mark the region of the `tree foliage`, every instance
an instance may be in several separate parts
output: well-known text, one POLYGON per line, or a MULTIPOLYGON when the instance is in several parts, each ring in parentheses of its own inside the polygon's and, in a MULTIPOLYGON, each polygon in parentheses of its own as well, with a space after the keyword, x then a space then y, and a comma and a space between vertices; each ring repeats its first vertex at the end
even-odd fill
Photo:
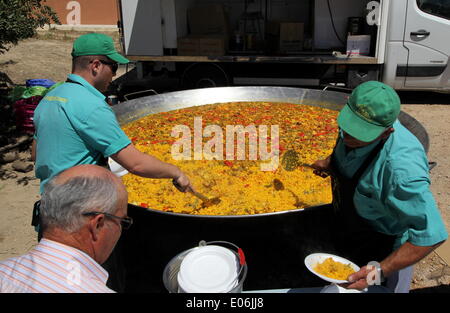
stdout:
POLYGON ((53 22, 60 25, 59 19, 53 9, 43 3, 46 0, 0 0, 0 54, 1 54, 7 51, 11 45, 16 45, 21 40, 35 36, 37 28, 42 27, 53 22))

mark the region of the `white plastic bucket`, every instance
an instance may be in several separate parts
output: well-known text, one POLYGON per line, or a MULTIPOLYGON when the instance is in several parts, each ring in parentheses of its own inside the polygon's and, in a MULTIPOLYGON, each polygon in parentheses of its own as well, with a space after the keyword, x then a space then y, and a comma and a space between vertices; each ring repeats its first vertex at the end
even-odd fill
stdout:
POLYGON ((246 277, 247 271, 247 266, 242 249, 229 242, 219 241, 206 243, 202 241, 199 246, 180 253, 169 262, 164 270, 163 277, 163 281, 167 290, 172 293, 238 293, 242 292, 243 283, 246 277), (212 243, 224 243, 232 245, 237 248, 237 252, 218 245, 212 245, 212 243))

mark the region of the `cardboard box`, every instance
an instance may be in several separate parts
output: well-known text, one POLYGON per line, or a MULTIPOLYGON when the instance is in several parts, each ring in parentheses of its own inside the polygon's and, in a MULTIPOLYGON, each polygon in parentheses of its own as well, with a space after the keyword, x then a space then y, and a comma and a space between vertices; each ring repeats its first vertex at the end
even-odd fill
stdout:
POLYGON ((347 47, 346 51, 347 55, 369 55, 370 51, 370 47, 371 37, 370 35, 351 35, 347 37, 347 47))
POLYGON ((228 37, 224 36, 214 35, 216 36, 201 37, 199 40, 199 55, 204 56, 220 56, 225 55, 227 43, 227 38, 228 37))
POLYGON ((225 55, 227 48, 227 37, 224 35, 190 35, 190 36, 179 38, 177 43, 178 45, 177 49, 178 55, 189 56, 218 56, 225 55))
POLYGON ((297 52, 303 50, 304 34, 304 23, 298 22, 268 21, 266 25, 266 38, 268 43, 269 49, 273 51, 275 50, 281 52, 297 52))
POLYGON ((224 55, 228 49, 229 27, 228 18, 223 5, 218 4, 189 8, 187 11, 188 24, 190 31, 190 36, 179 38, 177 44, 178 55, 203 56, 217 56, 224 55))
POLYGON ((188 24, 190 30, 190 34, 195 35, 209 35, 214 34, 229 35, 229 25, 228 18, 223 5, 219 4, 210 5, 190 8, 187 10, 188 24))
POLYGON ((179 38, 177 40, 177 51, 178 55, 183 56, 192 56, 199 55, 199 51, 200 51, 199 45, 200 43, 198 38, 195 38, 187 36, 189 37, 185 37, 179 38))

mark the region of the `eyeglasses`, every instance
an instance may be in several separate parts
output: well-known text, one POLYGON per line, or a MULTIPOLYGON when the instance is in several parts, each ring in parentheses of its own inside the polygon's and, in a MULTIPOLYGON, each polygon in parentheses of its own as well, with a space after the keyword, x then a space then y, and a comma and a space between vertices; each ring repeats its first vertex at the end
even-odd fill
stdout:
POLYGON ((111 68, 113 75, 115 75, 117 71, 118 67, 118 63, 116 62, 109 62, 102 60, 98 60, 103 64, 111 66, 111 68))
POLYGON ((102 212, 85 212, 87 213, 82 213, 83 216, 94 216, 102 214, 106 216, 106 217, 118 219, 120 220, 120 224, 122 228, 122 229, 126 230, 130 228, 133 223, 133 219, 130 217, 121 217, 113 215, 108 213, 102 212))
MULTIPOLYGON (((111 66, 111 68, 113 75, 115 75, 117 71, 118 67, 118 63, 116 62, 109 62, 104 60, 98 59, 99 62, 103 64, 111 66)), ((93 60, 89 63, 91 63, 95 60, 93 60)))

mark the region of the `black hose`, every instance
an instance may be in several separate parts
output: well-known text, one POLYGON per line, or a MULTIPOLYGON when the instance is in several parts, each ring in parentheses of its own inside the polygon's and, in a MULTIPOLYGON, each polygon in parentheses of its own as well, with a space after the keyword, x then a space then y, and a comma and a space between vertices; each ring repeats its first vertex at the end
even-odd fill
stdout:
POLYGON ((341 44, 345 46, 345 42, 340 38, 339 34, 338 34, 336 29, 335 26, 332 13, 330 4, 330 0, 327 0, 328 11, 329 11, 332 27, 337 38, 341 43, 341 44))

